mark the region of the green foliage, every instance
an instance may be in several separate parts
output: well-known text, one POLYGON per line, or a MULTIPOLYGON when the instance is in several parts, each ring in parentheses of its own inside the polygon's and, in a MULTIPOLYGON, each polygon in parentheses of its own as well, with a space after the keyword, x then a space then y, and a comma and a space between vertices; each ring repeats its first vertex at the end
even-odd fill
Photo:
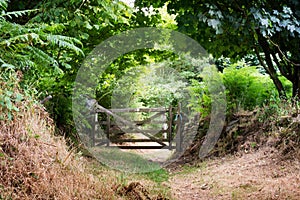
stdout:
MULTIPOLYGON (((99 44, 104 40, 111 36, 129 28, 129 22, 132 17, 132 9, 128 7, 123 3, 109 0, 102 1, 96 0, 87 1, 77 0, 68 1, 58 0, 52 1, 44 1, 39 4, 38 8, 43 11, 37 14, 34 18, 29 21, 30 24, 43 23, 50 24, 55 29, 50 32, 57 31, 56 36, 51 38, 51 42, 60 45, 68 46, 68 44, 63 43, 62 40, 67 43, 70 38, 74 44, 80 44, 80 47, 76 49, 75 54, 71 54, 60 47, 57 51, 51 51, 52 57, 58 59, 58 67, 55 73, 49 73, 47 68, 42 67, 42 78, 37 82, 36 86, 43 96, 50 93, 54 98, 46 104, 47 107, 59 127, 70 133, 72 130, 73 124, 71 104, 71 99, 73 84, 76 74, 84 59, 81 49, 86 56, 99 44), (60 35, 63 30, 63 36, 60 35)), ((101 90, 104 94, 112 92, 110 87, 102 86, 106 90, 101 90)), ((39 71, 33 71, 32 74, 37 74, 39 71)), ((106 102, 106 98, 102 98, 102 101, 106 102)), ((109 77, 104 75, 105 80, 109 77)))
POLYGON ((49 25, 42 23, 30 23, 23 25, 21 25, 7 20, 14 16, 18 16, 35 11, 35 10, 20 12, 6 12, 7 4, 8 1, 1 1, 0 34, 0 72, 7 82, 5 91, 3 88, 1 106, 7 112, 3 112, 2 118, 12 119, 13 110, 14 112, 18 108, 13 106, 15 102, 19 101, 20 94, 14 94, 14 88, 6 88, 10 85, 21 85, 25 91, 23 92, 34 94, 43 97, 48 93, 55 94, 55 86, 63 87, 68 86, 71 94, 71 82, 67 82, 63 83, 58 81, 64 77, 66 68, 70 70, 71 66, 70 63, 73 57, 83 57, 83 52, 81 49, 82 44, 78 39, 66 36, 60 35, 65 29, 65 26, 61 24, 55 24, 49 25), (6 78, 15 76, 17 71, 21 82, 16 82, 8 81, 12 78, 6 78))
POLYGON ((76 45, 81 45, 80 41, 79 41, 74 38, 53 34, 59 31, 63 31, 63 25, 59 26, 55 25, 52 26, 44 24, 37 24, 21 25, 17 24, 7 21, 4 17, 6 12, 4 10, 2 16, 0 20, 0 54, 1 52, 0 62, 2 63, 2 67, 14 68, 23 70, 31 68, 36 68, 37 66, 42 64, 46 67, 52 65, 53 71, 57 71, 60 63, 66 64, 67 62, 63 60, 55 59, 53 57, 48 51, 58 51, 58 49, 65 52, 69 50, 73 51, 77 54, 84 54, 76 45))
MULTIPOLYGON (((153 94, 159 92, 160 88, 157 88, 154 83, 153 80, 157 83, 163 81, 158 77, 154 77, 152 76, 155 72, 154 68, 164 65, 167 67, 172 67, 172 62, 164 62, 164 60, 172 60, 176 57, 173 52, 154 50, 147 49, 143 49, 131 52, 122 56, 118 59, 113 62, 106 70, 99 79, 99 83, 97 89, 97 99, 100 103, 106 107, 110 107, 110 105, 115 100, 111 99, 113 92, 117 95, 118 106, 124 104, 124 106, 129 103, 126 97, 132 96, 130 93, 134 94, 131 103, 136 106, 140 106, 143 101, 145 106, 155 106, 154 98, 158 98, 153 94), (146 85, 143 79, 149 82, 148 83, 152 82, 150 86, 145 90, 146 85), (155 67, 154 63, 159 63, 155 67), (156 88, 152 88, 153 90, 150 89, 150 87, 156 87, 156 88), (150 95, 150 90, 152 92, 150 95)), ((171 98, 170 96, 168 102, 170 102, 171 98)), ((160 98, 166 100, 167 96, 166 98, 160 98)), ((155 105, 159 106, 158 104, 155 105)))
POLYGON ((16 114, 19 110, 19 108, 18 107, 24 98, 24 94, 20 91, 20 89, 18 85, 19 81, 19 79, 15 73, 11 70, 6 70, 4 71, 0 71, 0 120, 12 120, 16 114))
MULTIPOLYGON (((224 69, 222 73, 218 73, 221 78, 226 89, 227 109, 228 114, 231 114, 240 110, 252 110, 258 106, 263 106, 271 102, 273 98, 278 98, 278 94, 271 80, 268 75, 261 74, 258 68, 253 66, 251 68, 243 63, 235 63, 237 64, 232 64, 224 69)), ((209 90, 210 86, 209 84, 216 85, 220 84, 214 84, 209 77, 213 77, 203 72, 202 78, 207 81, 201 81, 193 80, 190 88, 192 99, 190 106, 194 108, 201 113, 203 117, 209 115, 211 111, 212 99, 212 95, 213 93, 209 90)), ((217 77, 217 72, 215 72, 215 77, 217 77)))
POLYGON ((168 11, 173 14, 177 14, 176 19, 178 26, 178 30, 192 37, 201 43, 209 53, 218 58, 222 56, 229 57, 233 60, 237 61, 246 56, 251 55, 255 55, 272 79, 280 95, 285 96, 284 87, 278 76, 282 75, 293 83, 293 96, 300 96, 300 92, 297 92, 300 86, 299 69, 300 58, 299 54, 300 36, 300 5, 298 1, 273 1, 272 3, 266 0, 258 1, 234 1, 229 0, 221 1, 216 0, 204 1, 180 1, 158 0, 153 1, 143 0, 136 0, 135 5, 142 7, 161 7, 168 3, 168 11))
POLYGON ((144 73, 139 76, 136 89, 136 93, 137 101, 142 103, 143 106, 150 107, 154 107, 167 106, 171 105, 176 101, 182 101, 185 97, 183 93, 185 89, 187 84, 179 75, 175 70, 171 68, 167 62, 158 63, 148 66, 144 67, 144 73))
POLYGON ((144 175, 149 179, 157 183, 161 183, 167 181, 168 181, 169 177, 169 172, 164 169, 158 169, 158 170, 151 172, 145 173, 144 175))
POLYGON ((223 95, 225 95, 222 87, 223 83, 222 82, 222 78, 220 73, 214 65, 208 65, 203 68, 202 72, 197 77, 202 79, 199 80, 195 79, 191 79, 191 85, 189 88, 191 99, 189 106, 193 109, 201 113, 201 117, 206 117, 213 111, 212 109, 213 105, 216 112, 220 108, 225 105, 226 107, 226 101, 223 95))
POLYGON ((208 116, 210 114, 211 110, 211 97, 208 88, 208 83, 203 81, 199 82, 198 80, 191 80, 191 85, 189 89, 191 94, 192 99, 189 106, 193 108, 197 111, 200 112, 202 117, 208 116))
POLYGON ((77 0, 70 1, 57 0, 53 1, 45 1, 39 6, 44 12, 40 13, 30 21, 35 22, 42 22, 52 24, 64 24, 65 28, 64 34, 70 37, 74 37, 80 40, 84 45, 84 51, 89 52, 97 45, 105 39, 112 35, 122 31, 123 30, 128 27, 130 18, 132 17, 132 10, 121 2, 113 2, 109 0, 102 1, 96 0, 87 1, 77 0))
POLYGON ((260 73, 256 67, 251 67, 245 66, 241 68, 237 68, 238 64, 234 64, 229 67, 224 69, 223 75, 223 79, 227 92, 228 108, 234 111, 237 111, 241 109, 248 110, 254 109, 257 106, 262 106, 272 95, 276 94, 276 90, 271 80, 268 75, 264 75, 260 73))

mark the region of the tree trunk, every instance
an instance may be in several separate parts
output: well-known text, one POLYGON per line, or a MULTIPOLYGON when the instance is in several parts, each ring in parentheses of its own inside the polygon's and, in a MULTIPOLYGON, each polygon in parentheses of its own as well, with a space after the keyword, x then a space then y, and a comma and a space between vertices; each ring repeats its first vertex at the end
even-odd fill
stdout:
POLYGON ((294 68, 294 72, 292 81, 293 87, 293 98, 298 101, 300 100, 300 71, 299 67, 295 66, 294 68))
POLYGON ((264 62, 259 53, 259 52, 258 48, 255 49, 256 53, 261 64, 265 69, 270 76, 278 92, 280 97, 286 98, 286 95, 285 90, 281 81, 279 80, 277 72, 274 67, 272 60, 271 55, 272 52, 266 39, 260 34, 259 30, 257 30, 258 38, 258 42, 262 49, 264 53, 265 57, 265 62, 264 62))
POLYGON ((261 65, 262 65, 267 72, 270 76, 270 77, 272 80, 278 92, 280 97, 286 97, 286 94, 283 86, 280 80, 279 79, 275 69, 274 70, 273 64, 270 68, 268 64, 267 66, 266 64, 263 60, 263 59, 260 55, 258 50, 256 48, 256 53, 261 65))

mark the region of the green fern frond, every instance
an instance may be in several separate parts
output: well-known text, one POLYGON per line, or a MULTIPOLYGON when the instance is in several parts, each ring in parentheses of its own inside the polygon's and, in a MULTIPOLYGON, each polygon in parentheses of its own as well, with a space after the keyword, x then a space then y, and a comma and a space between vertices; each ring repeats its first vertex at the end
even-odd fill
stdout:
POLYGON ((0 58, 1 68, 11 69, 15 69, 16 67, 14 65, 7 63, 3 60, 0 58))
POLYGON ((30 13, 39 11, 39 9, 32 9, 30 10, 25 10, 17 11, 9 12, 5 12, 0 15, 2 18, 5 17, 7 17, 11 19, 14 17, 22 17, 22 16, 30 14, 30 13))
POLYGON ((8 0, 0 0, 0 12, 2 12, 6 10, 8 5, 8 0))
POLYGON ((39 59, 41 63, 50 63, 56 65, 58 65, 56 60, 43 51, 35 47, 28 46, 27 48, 29 51, 33 53, 34 57, 38 58, 39 59))
POLYGON ((13 65, 8 63, 4 63, 0 66, 3 68, 12 69, 14 69, 17 68, 13 65))
POLYGON ((18 35, 14 37, 12 37, 8 39, 4 40, 0 42, 0 45, 6 45, 7 47, 11 45, 11 44, 24 43, 31 44, 29 43, 36 42, 41 42, 41 40, 38 34, 34 33, 28 33, 26 34, 18 35))
POLYGON ((20 66, 18 67, 24 70, 27 70, 32 68, 36 66, 36 63, 28 58, 29 59, 23 59, 26 57, 22 58, 17 62, 17 66, 20 66))
POLYGON ((73 38, 65 36, 59 35, 50 35, 50 34, 46 36, 47 41, 48 41, 53 44, 58 45, 60 47, 69 49, 75 52, 77 53, 75 54, 82 54, 84 57, 84 54, 82 50, 73 44, 75 43, 82 44, 78 39, 73 38))
POLYGON ((53 34, 61 33, 61 32, 65 30, 65 28, 66 28, 64 24, 58 23, 59 24, 46 25, 46 24, 43 26, 42 27, 43 31, 52 33, 53 34))

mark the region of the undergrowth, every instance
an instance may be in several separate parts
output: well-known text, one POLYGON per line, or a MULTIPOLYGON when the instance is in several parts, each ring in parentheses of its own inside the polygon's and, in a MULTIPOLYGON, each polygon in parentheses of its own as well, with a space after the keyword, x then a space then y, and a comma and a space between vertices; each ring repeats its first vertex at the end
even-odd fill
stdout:
MULTIPOLYGON (((235 154, 248 153, 256 150, 264 146, 269 146, 278 149, 282 154, 282 158, 294 158, 296 157, 300 159, 300 122, 299 103, 293 99, 289 101, 285 100, 274 99, 262 107, 250 111, 240 110, 229 117, 220 137, 214 148, 206 157, 221 157, 230 154, 235 154)), ((209 116, 200 120, 198 133, 194 142, 185 152, 178 162, 179 163, 190 163, 197 162, 198 158, 199 150, 204 140, 209 126, 210 119, 209 116)))
POLYGON ((138 175, 131 178, 124 178, 121 172, 109 169, 103 166, 94 159, 83 157, 81 153, 66 144, 66 140, 62 137, 54 135, 55 131, 55 127, 53 121, 43 107, 39 104, 25 91, 20 88, 21 73, 13 73, 13 71, 0 71, 0 114, 1 114, 0 127, 0 200, 19 199, 25 200, 40 199, 99 199, 103 200, 108 199, 167 199, 162 196, 168 193, 155 189, 156 183, 168 180, 167 172, 162 170, 155 173, 141 176, 150 180, 146 187, 137 180, 138 175))
POLYGON ((17 94, 23 93, 18 86, 18 77, 15 76, 11 81, 0 81, 1 87, 1 100, 5 102, 1 107, 1 113, 3 117, 0 122, 0 199, 84 199, 118 199, 112 187, 115 183, 114 177, 107 178, 105 182, 99 181, 99 177, 89 174, 83 159, 73 151, 68 148, 63 138, 54 136, 54 127, 53 122, 43 108, 34 103, 24 95, 19 101, 14 100, 17 94), (11 118, 6 114, 10 112, 11 118), (16 84, 11 84, 14 80, 16 84))

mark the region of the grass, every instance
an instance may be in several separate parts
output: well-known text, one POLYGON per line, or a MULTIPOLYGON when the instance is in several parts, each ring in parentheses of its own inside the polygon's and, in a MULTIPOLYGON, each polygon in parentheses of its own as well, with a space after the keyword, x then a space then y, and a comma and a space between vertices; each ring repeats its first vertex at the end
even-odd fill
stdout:
POLYGON ((128 173, 145 173, 160 170, 161 166, 157 163, 148 161, 148 160, 137 154, 129 152, 125 152, 121 150, 118 148, 107 148, 93 147, 95 148, 90 148, 89 150, 95 158, 105 165, 113 169, 128 173))
POLYGON ((168 172, 164 169, 160 169, 152 172, 150 172, 143 174, 141 174, 150 180, 156 182, 156 183, 160 183, 168 181, 170 176, 168 172))
POLYGON ((89 173, 83 158, 69 150, 64 139, 53 135, 54 131, 54 127, 52 122, 45 110, 26 100, 17 105, 20 111, 15 116, 13 120, 0 120, 0 163, 0 199, 68 199, 117 199, 118 197, 112 187, 117 183, 116 177, 109 175, 110 171, 103 171, 103 176, 107 177, 105 181, 100 181, 99 178, 89 173))
POLYGON ((89 162, 88 160, 89 165, 90 173, 95 175, 95 176, 99 177, 100 180, 105 182, 107 178, 108 177, 102 175, 108 173, 104 171, 106 171, 110 172, 109 175, 112 176, 116 177, 116 190, 120 190, 119 189, 127 186, 134 182, 138 182, 140 183, 147 188, 148 192, 153 196, 155 196, 158 194, 169 199, 173 199, 171 197, 171 193, 170 189, 167 185, 166 183, 168 182, 170 175, 168 171, 162 168, 161 168, 157 170, 144 173, 130 173, 122 171, 117 170, 113 170, 109 167, 94 159, 89 159, 89 162))
POLYGON ((176 172, 175 175, 185 175, 193 173, 199 171, 206 169, 207 165, 207 162, 203 161, 199 163, 196 164, 198 165, 183 165, 181 169, 179 170, 181 171, 176 172))
MULTIPOLYGON (((131 197, 118 193, 119 189, 125 188, 133 183, 137 183, 141 187, 136 190, 147 190, 150 199, 156 199, 160 193, 163 196, 170 196, 169 188, 162 187, 161 183, 168 180, 168 172, 161 168, 159 164, 152 162, 146 160, 140 156, 132 153, 124 153, 114 149, 108 149, 99 151, 97 155, 104 159, 106 166, 91 158, 83 157, 82 154, 70 149, 63 138, 54 136, 54 127, 51 120, 46 112, 42 108, 32 107, 20 106, 20 112, 17 116, 14 121, 0 121, 0 200, 19 199, 27 200, 32 199, 96 199, 106 200, 117 199, 133 199, 131 197)), ((22 103, 26 106, 26 101, 22 103)))
POLYGON ((231 196, 232 200, 244 199, 247 198, 247 194, 252 194, 250 193, 254 192, 258 190, 258 188, 252 185, 248 184, 242 184, 244 185, 240 185, 238 188, 234 188, 231 193, 231 196))

